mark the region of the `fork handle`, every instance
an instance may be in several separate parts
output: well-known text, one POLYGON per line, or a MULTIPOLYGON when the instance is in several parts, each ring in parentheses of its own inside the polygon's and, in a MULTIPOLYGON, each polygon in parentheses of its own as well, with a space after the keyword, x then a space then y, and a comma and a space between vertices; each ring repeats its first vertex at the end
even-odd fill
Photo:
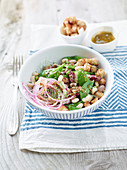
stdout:
POLYGON ((14 87, 13 99, 12 110, 12 114, 10 114, 11 116, 9 120, 8 133, 11 135, 15 135, 18 129, 19 123, 18 106, 17 108, 17 96, 18 88, 18 84, 16 83, 14 87))

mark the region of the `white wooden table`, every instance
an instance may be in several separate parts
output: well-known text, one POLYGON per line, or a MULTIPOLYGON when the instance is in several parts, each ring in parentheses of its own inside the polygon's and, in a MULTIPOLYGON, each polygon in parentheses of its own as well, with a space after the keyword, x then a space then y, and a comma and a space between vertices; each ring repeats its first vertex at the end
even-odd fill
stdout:
MULTIPOLYGON (((0 73, 1 77, 0 82, 0 145, 0 170, 9 170, 7 169, 16 170, 33 170, 37 169, 46 170, 89 170, 103 170, 108 169, 119 170, 123 170, 127 169, 127 150, 108 151, 100 152, 74 153, 76 154, 46 154, 34 153, 25 151, 23 152, 19 150, 18 146, 19 132, 14 136, 12 137, 8 135, 7 130, 9 118, 9 114, 11 114, 11 106, 13 91, 13 87, 11 83, 12 73, 11 67, 13 55, 19 55, 23 54, 26 59, 30 47, 29 43, 30 29, 30 24, 59 24, 65 17, 73 15, 80 18, 83 18, 89 22, 100 22, 127 19, 127 0, 90 0, 86 1, 80 0, 37 0, 10 0, 1 0, 0 3, 0 73)), ((20 122, 22 121, 24 109, 24 100, 19 91, 18 98, 18 105, 20 116, 20 122)))

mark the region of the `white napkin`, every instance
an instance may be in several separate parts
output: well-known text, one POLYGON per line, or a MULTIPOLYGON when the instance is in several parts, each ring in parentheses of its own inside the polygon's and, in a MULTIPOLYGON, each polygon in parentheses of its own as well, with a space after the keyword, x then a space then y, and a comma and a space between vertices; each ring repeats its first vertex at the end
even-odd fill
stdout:
MULTIPOLYGON (((127 38, 127 21, 121 21, 117 22, 114 22, 98 24, 88 24, 91 29, 97 26, 104 25, 109 25, 113 26, 117 28, 119 34, 118 45, 114 52, 102 53, 108 60, 114 69, 114 73, 115 79, 111 94, 99 109, 95 111, 90 115, 88 115, 80 119, 74 120, 59 120, 47 117, 41 113, 40 113, 27 103, 26 104, 25 113, 21 127, 20 133, 19 144, 19 149, 26 149, 32 151, 42 152, 49 153, 58 153, 62 152, 67 153, 89 151, 109 150, 116 149, 127 149, 127 91, 126 87, 127 83, 127 38)), ((58 26, 48 26, 36 25, 32 27, 31 53, 42 48, 52 45, 61 44, 65 44, 64 40, 59 37, 58 26)), ((89 36, 81 44, 89 46, 88 40, 89 36)))

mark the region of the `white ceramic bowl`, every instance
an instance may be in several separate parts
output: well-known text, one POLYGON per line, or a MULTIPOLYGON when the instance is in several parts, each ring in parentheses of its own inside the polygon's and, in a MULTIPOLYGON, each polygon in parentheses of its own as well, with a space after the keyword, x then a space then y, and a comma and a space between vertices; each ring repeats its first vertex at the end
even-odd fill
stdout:
POLYGON ((87 47, 82 46, 78 45, 61 45, 59 46, 54 46, 43 49, 38 52, 37 52, 28 58, 22 67, 19 74, 19 87, 21 91, 21 92, 29 103, 35 107, 38 110, 46 115, 50 117, 53 117, 59 119, 75 119, 84 116, 88 114, 92 114, 92 111, 96 110, 105 100, 108 95, 109 95, 111 88, 113 84, 113 72, 111 67, 108 61, 102 55, 95 51, 87 47), (39 106, 28 98, 25 94, 24 88, 22 86, 22 82, 26 83, 30 81, 30 78, 33 72, 36 71, 40 72, 42 68, 42 66, 53 63, 54 62, 59 63, 62 58, 66 56, 75 56, 73 55, 78 55, 82 57, 86 57, 91 58, 96 57, 99 61, 99 65, 105 70, 106 74, 106 82, 107 80, 105 92, 103 97, 95 103, 85 108, 79 109, 80 110, 68 111, 57 111, 53 110, 43 107, 39 106))
POLYGON ((90 34, 90 43, 93 48, 97 51, 100 52, 104 52, 113 51, 115 49, 117 42, 117 33, 116 29, 112 28, 114 27, 108 26, 102 26, 97 28, 96 28, 91 31, 90 34), (113 41, 103 44, 97 44, 93 42, 92 43, 92 39, 91 41, 92 37, 96 36, 98 33, 103 32, 101 31, 112 32, 113 36, 114 34, 115 39, 113 41))
POLYGON ((87 33, 88 27, 88 22, 82 19, 78 18, 77 19, 85 22, 86 24, 86 30, 82 32, 78 35, 74 36, 67 36, 61 33, 61 30, 62 24, 59 28, 59 33, 60 35, 67 43, 72 44, 80 44, 83 40, 85 37, 87 33))

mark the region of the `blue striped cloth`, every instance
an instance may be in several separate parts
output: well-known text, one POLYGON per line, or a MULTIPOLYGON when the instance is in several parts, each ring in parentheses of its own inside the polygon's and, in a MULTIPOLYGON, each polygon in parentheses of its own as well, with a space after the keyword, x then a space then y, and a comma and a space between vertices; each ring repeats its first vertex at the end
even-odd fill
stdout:
MULTIPOLYGON (((111 93, 103 104, 96 110, 91 114, 75 120, 64 120, 54 119, 50 117, 45 116, 43 113, 40 113, 31 106, 30 104, 26 103, 25 112, 25 113, 22 124, 20 130, 22 135, 25 131, 28 135, 31 131, 35 131, 38 129, 42 130, 40 129, 46 130, 46 133, 49 130, 53 130, 55 136, 55 132, 60 131, 64 132, 65 131, 72 131, 92 129, 100 129, 104 128, 109 129, 118 127, 119 128, 127 127, 127 46, 117 46, 117 48, 112 52, 101 53, 104 55, 111 65, 113 69, 114 73, 114 84, 111 93)), ((93 132, 96 133, 96 131, 93 132)))

